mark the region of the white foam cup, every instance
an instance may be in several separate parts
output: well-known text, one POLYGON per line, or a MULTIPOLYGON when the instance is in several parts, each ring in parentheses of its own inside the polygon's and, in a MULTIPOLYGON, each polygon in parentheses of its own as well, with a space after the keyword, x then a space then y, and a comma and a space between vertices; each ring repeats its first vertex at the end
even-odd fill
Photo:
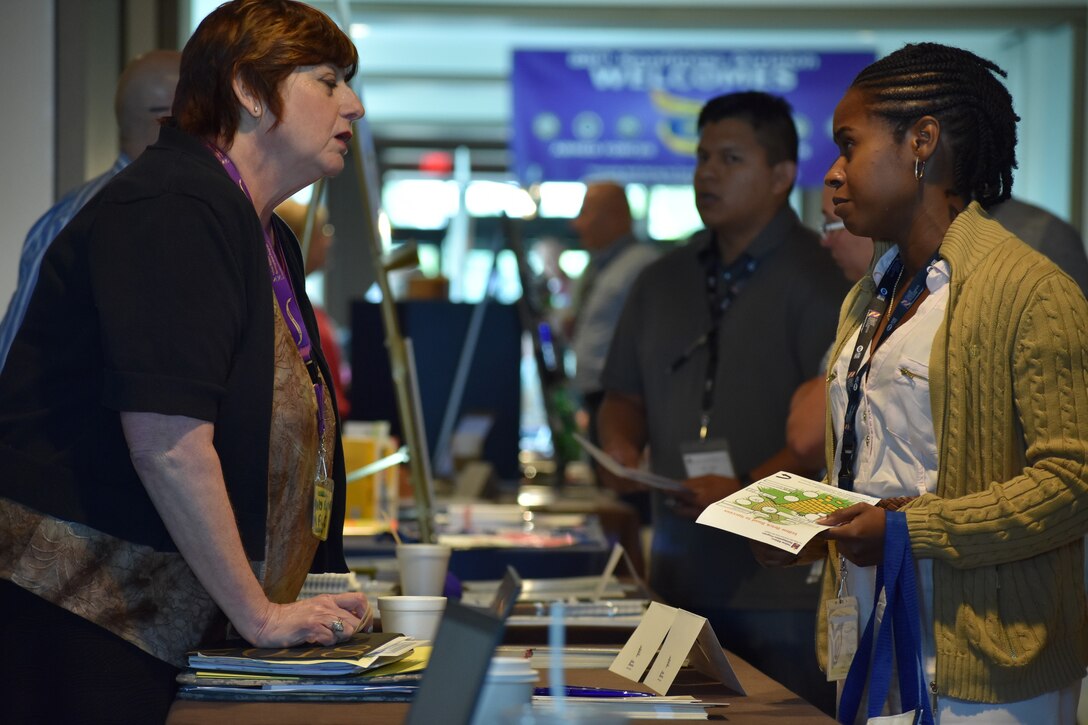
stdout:
POLYGON ((400 633, 416 639, 433 641, 446 606, 446 598, 438 596, 378 596, 378 608, 381 619, 382 631, 400 633))
POLYGON ((471 725, 496 725, 504 715, 531 702, 533 687, 538 680, 538 673, 531 668, 529 659, 521 658, 494 657, 491 661, 475 710, 471 725))
POLYGON ((402 594, 409 596, 442 596, 452 549, 447 545, 414 543, 397 545, 396 552, 402 594))

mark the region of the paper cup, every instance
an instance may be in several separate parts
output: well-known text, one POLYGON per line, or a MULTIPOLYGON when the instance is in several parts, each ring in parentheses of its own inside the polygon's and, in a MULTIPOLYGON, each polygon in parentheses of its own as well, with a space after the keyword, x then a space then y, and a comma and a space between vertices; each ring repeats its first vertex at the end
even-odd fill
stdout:
POLYGON ((500 722, 508 713, 515 712, 531 702, 533 687, 538 680, 538 673, 530 667, 529 659, 494 657, 491 661, 472 720, 470 725, 494 725, 500 722))
POLYGON ((378 598, 378 608, 383 632, 397 632, 416 639, 433 641, 438 629, 446 604, 446 598, 437 596, 388 596, 378 598))
POLYGON ((442 596, 451 552, 450 546, 435 544, 402 544, 395 547, 401 584, 401 594, 408 596, 442 596))

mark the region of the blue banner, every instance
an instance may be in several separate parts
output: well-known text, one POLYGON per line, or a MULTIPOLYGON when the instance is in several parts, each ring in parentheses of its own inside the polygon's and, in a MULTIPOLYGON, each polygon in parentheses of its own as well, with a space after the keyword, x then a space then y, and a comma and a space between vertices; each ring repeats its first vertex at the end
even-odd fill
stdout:
POLYGON ((643 50, 588 49, 563 51, 514 51, 512 80, 513 112, 512 150, 518 179, 525 185, 542 181, 585 181, 604 177, 626 183, 691 184, 697 135, 697 114, 707 99, 734 91, 759 90, 784 97, 792 106, 800 137, 798 185, 818 186, 838 154, 830 136, 834 108, 857 73, 877 57, 872 52, 643 50))

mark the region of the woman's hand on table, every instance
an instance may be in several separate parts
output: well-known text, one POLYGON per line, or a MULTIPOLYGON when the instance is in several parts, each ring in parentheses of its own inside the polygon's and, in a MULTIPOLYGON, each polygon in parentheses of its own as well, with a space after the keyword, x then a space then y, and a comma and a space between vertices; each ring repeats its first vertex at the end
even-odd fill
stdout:
POLYGON ((256 647, 285 647, 306 643, 332 645, 347 640, 357 631, 369 631, 373 622, 373 614, 366 596, 358 591, 336 594, 325 594, 287 604, 269 603, 262 617, 263 622, 251 633, 238 629, 244 638, 256 647), (337 630, 335 622, 341 622, 342 631, 337 630))
POLYGON ((872 566, 882 563, 885 528, 885 510, 865 503, 858 503, 830 514, 820 519, 816 523, 832 527, 824 532, 823 536, 827 539, 837 541, 837 551, 854 564, 860 566, 872 566))

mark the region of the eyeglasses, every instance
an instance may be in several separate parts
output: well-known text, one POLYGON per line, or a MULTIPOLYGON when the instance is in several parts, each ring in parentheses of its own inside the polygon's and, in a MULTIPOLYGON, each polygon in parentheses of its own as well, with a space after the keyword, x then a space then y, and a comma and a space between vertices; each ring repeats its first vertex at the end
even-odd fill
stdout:
POLYGON ((843 221, 840 220, 836 221, 823 223, 821 228, 824 238, 833 232, 845 229, 845 225, 843 221))

